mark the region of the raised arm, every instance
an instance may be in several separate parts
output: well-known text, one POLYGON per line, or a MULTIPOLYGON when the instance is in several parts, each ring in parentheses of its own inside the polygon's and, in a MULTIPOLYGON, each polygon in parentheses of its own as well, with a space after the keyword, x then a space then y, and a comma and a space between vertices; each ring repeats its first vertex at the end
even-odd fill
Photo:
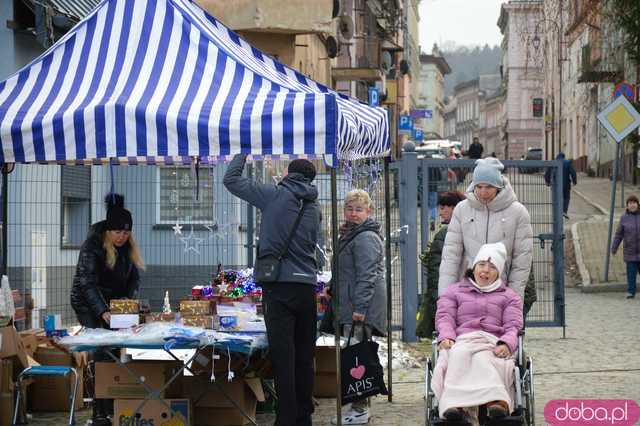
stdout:
POLYGON ((259 209, 263 209, 273 197, 276 191, 275 185, 265 184, 260 184, 242 175, 246 161, 247 154, 237 154, 229 164, 225 173, 223 183, 226 188, 234 195, 248 202, 259 209))

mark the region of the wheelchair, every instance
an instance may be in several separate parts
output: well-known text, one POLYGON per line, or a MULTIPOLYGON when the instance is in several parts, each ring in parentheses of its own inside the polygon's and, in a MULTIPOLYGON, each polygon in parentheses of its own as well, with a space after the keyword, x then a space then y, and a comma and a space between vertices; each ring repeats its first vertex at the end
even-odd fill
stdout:
MULTIPOLYGON (((515 391, 514 411, 509 416, 491 419, 487 417, 485 408, 481 407, 479 411, 479 419, 480 425, 489 426, 535 426, 534 383, 533 377, 534 373, 533 361, 530 356, 525 359, 523 344, 525 331, 521 331, 518 336, 518 346, 516 362, 514 369, 515 391)), ((431 389, 431 381, 438 356, 437 345, 437 333, 434 332, 434 338, 432 342, 432 357, 427 357, 425 371, 425 398, 426 402, 425 419, 425 426, 461 426, 470 424, 465 421, 451 421, 440 418, 437 399, 431 389)))

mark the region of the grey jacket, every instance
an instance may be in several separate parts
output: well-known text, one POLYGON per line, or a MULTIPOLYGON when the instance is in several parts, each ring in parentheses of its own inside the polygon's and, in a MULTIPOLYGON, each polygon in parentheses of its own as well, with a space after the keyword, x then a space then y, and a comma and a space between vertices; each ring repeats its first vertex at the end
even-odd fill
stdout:
POLYGON ((294 282, 315 285, 317 281, 316 248, 320 230, 320 208, 317 202, 318 191, 302 174, 290 173, 278 185, 258 183, 242 176, 246 158, 245 154, 237 154, 230 163, 224 177, 224 185, 230 192, 261 210, 262 216, 259 238, 259 255, 269 254, 278 255, 284 249, 286 241, 300 209, 302 199, 307 204, 302 218, 289 246, 288 253, 282 262, 278 282, 294 282))
POLYGON ((384 247, 379 233, 380 225, 369 217, 367 220, 340 239, 338 252, 339 256, 339 276, 340 310, 339 320, 341 325, 352 323, 352 314, 356 312, 365 314, 365 324, 370 325, 373 329, 374 334, 384 336, 386 332, 387 302, 385 282, 384 247))

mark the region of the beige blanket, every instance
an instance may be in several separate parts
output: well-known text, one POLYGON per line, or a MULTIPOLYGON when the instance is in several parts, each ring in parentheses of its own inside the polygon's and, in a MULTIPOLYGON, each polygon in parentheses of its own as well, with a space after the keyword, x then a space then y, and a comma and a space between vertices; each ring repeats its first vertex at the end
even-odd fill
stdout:
POLYGON ((513 377, 515 362, 515 358, 511 357, 507 359, 499 358, 492 353, 498 340, 495 336, 482 331, 478 331, 459 336, 451 349, 440 351, 437 363, 433 375, 431 386, 434 393, 439 402, 439 412, 441 416, 448 409, 454 407, 460 408, 475 407, 493 401, 502 400, 508 403, 510 411, 513 411, 515 391, 513 377))

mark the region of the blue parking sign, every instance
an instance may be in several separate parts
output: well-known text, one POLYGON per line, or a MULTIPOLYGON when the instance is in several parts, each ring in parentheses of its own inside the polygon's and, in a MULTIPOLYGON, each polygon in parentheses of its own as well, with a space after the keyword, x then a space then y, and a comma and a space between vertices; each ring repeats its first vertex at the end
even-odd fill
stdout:
POLYGON ((368 92, 369 96, 369 105, 372 106, 379 106, 379 93, 378 89, 374 87, 370 87, 368 92))
POLYGON ((413 133, 413 139, 416 141, 423 141, 424 135, 424 133, 422 129, 414 128, 413 133))
POLYGON ((412 133, 413 127, 413 119, 408 115, 400 115, 399 118, 399 122, 398 127, 400 132, 403 132, 412 133))

